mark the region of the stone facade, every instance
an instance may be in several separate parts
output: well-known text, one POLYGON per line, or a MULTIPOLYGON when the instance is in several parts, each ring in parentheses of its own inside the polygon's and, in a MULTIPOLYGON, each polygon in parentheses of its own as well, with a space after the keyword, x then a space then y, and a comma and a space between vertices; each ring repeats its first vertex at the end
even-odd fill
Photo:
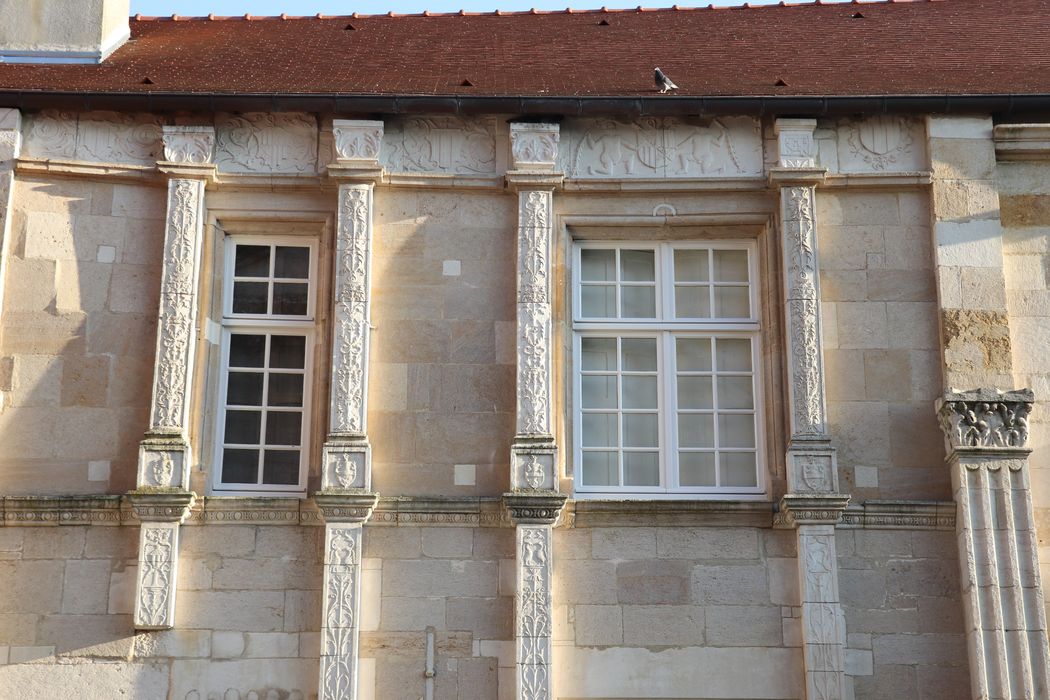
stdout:
POLYGON ((0 399, 0 590, 0 697, 131 697, 169 699, 533 700, 994 698, 1047 696, 1046 615, 1039 576, 1049 573, 1050 465, 1045 396, 1049 391, 1050 140, 1040 125, 993 125, 990 118, 876 116, 852 119, 564 119, 556 124, 434 114, 360 121, 306 113, 214 114, 188 127, 163 115, 0 111, 0 399), (761 494, 594 498, 575 490, 583 467, 574 463, 573 241, 749 240, 757 256, 761 494), (236 495, 218 488, 214 470, 224 280, 223 238, 244 234, 300 236, 318 242, 317 302, 306 489, 236 495))

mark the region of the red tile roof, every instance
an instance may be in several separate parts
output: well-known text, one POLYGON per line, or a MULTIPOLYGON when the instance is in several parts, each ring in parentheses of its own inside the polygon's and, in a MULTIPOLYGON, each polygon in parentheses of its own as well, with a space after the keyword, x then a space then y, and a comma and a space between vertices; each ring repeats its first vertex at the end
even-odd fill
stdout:
POLYGON ((721 8, 461 14, 239 18, 136 18, 131 21, 132 39, 101 65, 0 65, 0 93, 29 91, 106 93, 282 95, 597 96, 641 98, 655 96, 652 72, 657 65, 680 86, 679 96, 812 96, 1050 94, 1050 9, 1045 0, 923 0, 916 2, 874 2, 721 8))

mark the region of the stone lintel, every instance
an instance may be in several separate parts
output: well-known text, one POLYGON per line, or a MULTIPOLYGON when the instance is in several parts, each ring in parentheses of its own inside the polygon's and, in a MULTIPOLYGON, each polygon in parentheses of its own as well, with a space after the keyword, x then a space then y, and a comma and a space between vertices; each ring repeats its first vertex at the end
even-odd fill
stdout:
POLYGON ((196 493, 175 489, 151 488, 141 488, 128 493, 129 500, 134 514, 142 522, 176 522, 180 524, 189 516, 190 511, 196 500, 196 493))
POLYGON ((503 495, 504 505, 508 511, 512 520, 517 524, 537 524, 552 525, 557 521, 566 502, 567 494, 552 492, 510 492, 503 495))
POLYGON ((564 183, 564 174, 559 172, 553 172, 529 170, 511 170, 506 172, 505 177, 506 188, 513 192, 540 190, 553 191, 561 188, 564 183))
POLYGON ((336 162, 329 164, 326 168, 326 173, 329 178, 336 181, 340 184, 366 184, 377 185, 382 183, 385 172, 383 168, 375 165, 364 165, 336 162))
POLYGON ((210 184, 216 181, 218 172, 217 166, 209 163, 202 164, 184 163, 179 163, 167 161, 160 161, 157 165, 158 171, 173 179, 200 179, 210 184))
POLYGON ((768 182, 771 187, 805 186, 814 187, 822 185, 827 177, 827 169, 814 167, 804 168, 790 168, 774 167, 769 169, 768 182))
POLYGON ((840 520, 849 502, 851 497, 845 494, 801 494, 789 493, 782 497, 780 503, 780 511, 774 521, 774 527, 789 529, 802 525, 836 525, 840 520))
POLYGON ((379 499, 379 494, 359 489, 328 489, 322 492, 315 493, 313 498, 325 523, 364 523, 368 521, 379 499))

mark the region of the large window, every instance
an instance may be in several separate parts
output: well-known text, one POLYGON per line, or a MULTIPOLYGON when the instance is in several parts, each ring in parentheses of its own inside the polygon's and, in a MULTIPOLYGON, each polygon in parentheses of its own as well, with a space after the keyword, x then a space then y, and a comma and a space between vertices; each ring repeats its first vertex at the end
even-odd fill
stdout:
POLYGON ((309 448, 310 391, 313 348, 316 246, 301 240, 266 237, 227 237, 223 291, 222 375, 219 393, 220 414, 217 423, 215 490, 298 492, 304 489, 309 448))
POLYGON ((573 278, 575 483, 578 494, 612 495, 677 493, 754 494, 763 492, 758 363, 759 337, 754 246, 745 242, 703 243, 586 243, 575 245, 573 278))

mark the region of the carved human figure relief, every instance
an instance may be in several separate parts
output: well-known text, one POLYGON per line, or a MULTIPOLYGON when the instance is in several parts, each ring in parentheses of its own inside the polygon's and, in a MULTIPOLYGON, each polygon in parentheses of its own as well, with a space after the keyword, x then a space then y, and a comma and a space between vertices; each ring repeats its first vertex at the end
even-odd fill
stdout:
POLYGON ((246 113, 239 115, 218 115, 216 122, 216 147, 215 162, 221 171, 248 173, 315 173, 317 169, 318 130, 316 121, 312 115, 291 113, 246 113))

